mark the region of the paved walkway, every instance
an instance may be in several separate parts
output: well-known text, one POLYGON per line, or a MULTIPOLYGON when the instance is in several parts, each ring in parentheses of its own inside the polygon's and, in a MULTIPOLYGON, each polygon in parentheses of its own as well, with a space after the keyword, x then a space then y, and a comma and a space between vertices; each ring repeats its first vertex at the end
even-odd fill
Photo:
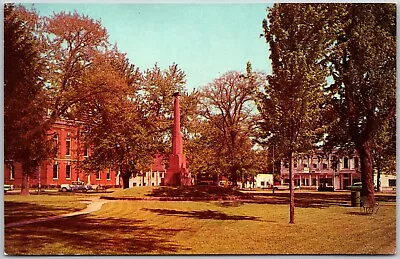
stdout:
POLYGON ((94 200, 82 202, 84 203, 88 203, 88 205, 85 209, 78 211, 60 215, 54 216, 45 217, 28 220, 10 223, 5 225, 5 227, 13 227, 25 225, 35 223, 54 220, 62 218, 75 216, 80 215, 88 214, 96 211, 100 209, 104 203, 111 202, 108 200, 100 200, 99 198, 95 198, 94 200))

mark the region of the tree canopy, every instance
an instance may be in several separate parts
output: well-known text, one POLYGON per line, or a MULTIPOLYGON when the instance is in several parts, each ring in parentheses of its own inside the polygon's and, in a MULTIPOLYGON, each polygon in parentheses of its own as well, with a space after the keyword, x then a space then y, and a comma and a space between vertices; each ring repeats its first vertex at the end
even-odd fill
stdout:
POLYGON ((265 92, 258 92, 258 106, 262 119, 259 123, 260 136, 267 143, 275 147, 276 155, 289 162, 290 188, 290 223, 294 223, 294 186, 292 168, 292 159, 293 155, 311 150, 321 131, 321 112, 325 98, 323 89, 326 84, 327 69, 321 66, 319 61, 323 56, 323 52, 327 46, 320 32, 324 28, 323 24, 319 24, 316 16, 320 9, 306 4, 277 4, 269 11, 268 18, 263 24, 266 40, 270 47, 273 73, 268 78, 268 84, 265 88, 265 92))
POLYGON ((269 85, 259 104, 261 114, 266 114, 261 125, 262 130, 273 143, 281 145, 280 151, 296 151, 310 148, 323 136, 326 147, 352 147, 356 149, 361 161, 361 176, 363 184, 362 194, 374 203, 373 165, 372 150, 377 142, 376 136, 385 133, 388 123, 395 115, 395 100, 396 26, 396 9, 394 4, 350 4, 277 4, 269 10, 268 19, 264 21, 265 34, 267 42, 270 46, 274 74, 268 79, 269 85))
POLYGON ((239 72, 232 71, 227 73, 216 79, 201 90, 201 114, 206 121, 201 122, 207 124, 201 138, 206 139, 205 144, 212 144, 214 151, 209 153, 214 156, 206 159, 219 161, 219 170, 226 173, 233 185, 236 185, 239 175, 243 175, 245 170, 251 167, 251 154, 253 154, 251 139, 255 116, 254 89, 253 85, 239 72))
MULTIPOLYGON (((11 4, 5 4, 4 7, 4 141, 4 158, 6 162, 21 162, 24 171, 23 180, 23 187, 27 186, 28 182, 28 175, 35 174, 41 160, 45 159, 50 152, 45 135, 44 119, 46 112, 45 108, 48 101, 43 90, 44 82, 42 74, 45 68, 45 63, 41 56, 41 51, 43 47, 37 38, 35 26, 37 21, 35 20, 36 14, 28 11, 25 8, 11 4)), ((27 194, 24 187, 23 194, 27 194)))

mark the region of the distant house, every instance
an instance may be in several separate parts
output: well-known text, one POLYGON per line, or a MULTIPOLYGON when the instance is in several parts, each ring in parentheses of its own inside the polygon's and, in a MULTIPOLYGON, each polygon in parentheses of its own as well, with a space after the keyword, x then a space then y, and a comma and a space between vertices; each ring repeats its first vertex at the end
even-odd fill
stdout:
MULTIPOLYGON (((396 190, 396 175, 382 174, 380 176, 380 187, 381 191, 392 190, 396 190)), ((374 174, 374 183, 376 187, 377 185, 377 174, 374 174)))
MULTIPOLYGON (((316 188, 319 186, 332 186, 337 190, 344 189, 348 186, 361 181, 361 168, 359 156, 355 153, 350 156, 340 154, 337 149, 331 153, 325 154, 321 149, 317 149, 310 155, 299 156, 299 157, 293 159, 293 174, 295 187, 296 186, 307 188, 316 188)), ((289 170, 288 161, 281 162, 281 184, 289 183, 289 170)), ((383 189, 396 185, 395 176, 387 176, 382 173, 381 180, 381 185, 383 189)), ((376 174, 375 176, 375 186, 376 184, 376 174)))
POLYGON ((271 187, 272 184, 273 186, 273 174, 257 174, 255 177, 255 188, 266 188, 271 187))
POLYGON ((163 156, 160 154, 156 154, 152 157, 154 157, 154 161, 152 165, 151 170, 147 172, 143 172, 140 174, 134 177, 132 176, 129 180, 129 187, 134 187, 139 186, 137 187, 146 186, 157 186, 164 185, 164 182, 166 170, 163 161, 163 156))
MULTIPOLYGON (((327 154, 326 154, 320 149, 316 149, 312 155, 308 155, 300 156, 293 159, 293 174, 295 186, 312 187, 316 188, 321 185, 326 186, 334 186, 335 189, 343 189, 355 182, 361 181, 360 168, 360 164, 358 155, 348 156, 340 155, 337 151, 327 154)), ((287 161, 281 163, 281 183, 289 183, 289 169, 287 161)))

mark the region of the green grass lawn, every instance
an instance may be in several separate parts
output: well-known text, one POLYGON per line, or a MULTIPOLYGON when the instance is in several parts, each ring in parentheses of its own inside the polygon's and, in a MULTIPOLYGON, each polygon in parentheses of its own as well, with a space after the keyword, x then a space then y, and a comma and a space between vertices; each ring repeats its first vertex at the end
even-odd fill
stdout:
POLYGON ((102 209, 94 213, 45 222, 5 229, 5 252, 10 255, 76 255, 80 254, 97 255, 160 254, 391 254, 395 253, 396 235, 396 212, 395 202, 384 202, 377 213, 371 216, 360 214, 359 208, 335 205, 299 207, 295 209, 295 224, 289 224, 289 208, 287 204, 250 203, 232 202, 182 202, 172 201, 168 202, 146 201, 111 201, 103 205, 102 209))
POLYGON ((77 211, 84 209, 87 205, 80 202, 88 199, 84 196, 74 195, 51 195, 44 194, 40 195, 31 195, 27 196, 13 195, 4 195, 4 220, 5 224, 44 217, 60 215, 70 212, 77 211))

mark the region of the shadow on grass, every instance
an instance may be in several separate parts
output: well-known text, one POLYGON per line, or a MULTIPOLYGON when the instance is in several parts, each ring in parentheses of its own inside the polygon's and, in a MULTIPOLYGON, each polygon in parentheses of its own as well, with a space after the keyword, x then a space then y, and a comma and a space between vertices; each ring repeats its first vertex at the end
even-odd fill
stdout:
MULTIPOLYGON (((325 208, 331 206, 345 206, 349 207, 351 202, 351 195, 349 192, 348 194, 330 193, 311 192, 309 193, 295 193, 295 207, 312 208, 325 208)), ((244 201, 247 203, 270 204, 289 204, 289 193, 279 193, 271 194, 266 193, 254 195, 254 199, 244 201)), ((380 202, 396 202, 396 196, 375 196, 376 200, 380 202)))
POLYGON ((161 227, 151 227, 146 225, 144 220, 117 219, 109 218, 94 219, 81 216, 66 218, 55 221, 50 221, 37 224, 26 225, 22 227, 5 228, 5 252, 9 255, 20 255, 24 254, 35 255, 49 255, 54 254, 45 246, 53 246, 64 255, 77 255, 81 254, 92 255, 115 255, 146 254, 150 253, 157 254, 175 253, 179 247, 169 241, 170 237, 176 234, 183 229, 164 229, 161 227))
POLYGON ((364 216, 371 216, 375 214, 370 214, 360 211, 356 212, 358 211, 350 211, 352 212, 347 212, 344 214, 353 215, 361 216, 359 215, 364 216))
POLYGON ((234 200, 232 201, 224 201, 216 203, 217 206, 222 207, 238 207, 243 204, 243 202, 239 200, 234 200))
POLYGON ((163 187, 152 189, 152 193, 145 195, 152 197, 221 197, 234 196, 247 197, 251 197, 251 195, 245 194, 239 191, 235 190, 231 188, 227 188, 216 186, 190 186, 188 187, 163 187))
POLYGON ((142 209, 144 210, 153 212, 159 214, 157 215, 176 216, 187 217, 201 219, 225 220, 251 220, 260 221, 260 217, 249 216, 233 215, 229 215, 224 213, 211 210, 193 211, 183 211, 167 209, 149 209, 145 208, 147 209, 142 209))
POLYGON ((66 213, 78 211, 84 209, 86 205, 79 207, 70 207, 68 208, 64 207, 48 206, 22 202, 4 201, 4 220, 5 224, 26 220, 36 219, 37 218, 54 216, 59 215, 66 213))

